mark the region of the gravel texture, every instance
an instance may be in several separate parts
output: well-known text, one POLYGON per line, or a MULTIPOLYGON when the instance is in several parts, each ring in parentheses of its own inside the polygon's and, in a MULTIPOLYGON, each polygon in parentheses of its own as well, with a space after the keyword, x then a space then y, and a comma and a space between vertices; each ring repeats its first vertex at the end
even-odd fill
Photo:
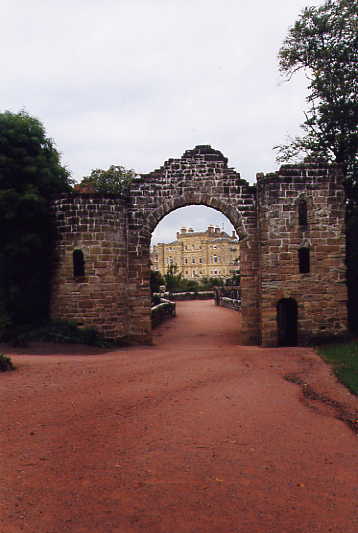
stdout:
POLYGON ((0 350, 11 356, 18 369, 0 375, 2 406, 0 413, 1 432, 0 437, 1 464, 0 533, 138 533, 356 533, 358 529, 357 492, 357 437, 352 429, 357 418, 358 400, 338 383, 330 370, 310 348, 247 348, 238 344, 239 313, 215 306, 211 301, 177 302, 177 317, 156 328, 154 346, 123 348, 110 352, 86 347, 37 344, 22 350, 1 346, 0 350))

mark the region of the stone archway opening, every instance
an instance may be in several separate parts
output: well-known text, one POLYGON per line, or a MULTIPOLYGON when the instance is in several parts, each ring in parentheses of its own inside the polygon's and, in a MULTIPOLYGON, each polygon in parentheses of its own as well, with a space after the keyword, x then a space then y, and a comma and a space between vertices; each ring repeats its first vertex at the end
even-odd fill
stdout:
MULTIPOLYGON (((253 344, 257 343, 256 333, 251 333, 257 326, 257 321, 251 320, 250 311, 256 312, 257 308, 252 305, 252 301, 256 296, 255 283, 252 283, 252 274, 256 273, 255 264, 256 255, 254 246, 250 245, 246 229, 245 220, 239 210, 233 208, 230 204, 222 202, 216 198, 207 198, 202 193, 200 201, 189 201, 184 198, 176 198, 174 205, 172 201, 164 202, 156 209, 151 212, 141 230, 141 239, 140 237, 142 255, 140 260, 142 264, 140 284, 143 290, 142 292, 143 300, 147 302, 146 309, 147 323, 150 322, 150 304, 151 300, 150 287, 150 260, 151 240, 153 233, 160 223, 169 215, 184 208, 193 207, 197 207, 210 209, 225 219, 232 232, 234 232, 240 242, 240 276, 243 281, 241 295, 241 303, 243 311, 241 314, 241 334, 243 344, 247 342, 253 344), (247 341, 248 335, 252 335, 252 340, 247 341), (250 312, 245 312, 248 307, 250 312)), ((151 332, 148 337, 149 343, 151 338, 151 332)), ((214 274, 209 277, 216 277, 214 274)))
MULTIPOLYGON (((240 273, 240 244, 236 229, 225 215, 216 209, 201 205, 190 205, 181 208, 177 208, 161 219, 152 234, 150 260, 152 288, 166 285, 173 299, 208 299, 210 291, 214 302, 214 287, 222 287, 226 285, 239 285, 240 273), (190 294, 176 295, 177 291, 190 294)), ((158 295, 153 298, 153 302, 158 302, 158 295)), ((239 295, 239 288, 235 294, 239 295)))

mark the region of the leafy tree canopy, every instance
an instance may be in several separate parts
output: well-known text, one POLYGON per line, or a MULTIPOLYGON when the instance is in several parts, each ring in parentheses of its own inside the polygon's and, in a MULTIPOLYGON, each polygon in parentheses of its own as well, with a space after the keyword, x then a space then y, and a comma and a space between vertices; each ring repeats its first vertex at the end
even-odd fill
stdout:
POLYGON ((279 52, 279 64, 281 73, 290 79, 295 72, 303 69, 309 81, 307 102, 308 106, 302 126, 304 135, 290 140, 288 144, 275 147, 278 151, 278 161, 287 161, 307 155, 311 157, 323 157, 343 164, 347 172, 352 176, 357 163, 357 153, 358 141, 357 134, 358 114, 357 83, 358 45, 358 2, 350 0, 329 0, 319 7, 308 7, 304 9, 299 18, 289 32, 279 52))
POLYGON ((92 170, 90 175, 83 178, 78 187, 78 190, 87 190, 89 192, 107 193, 121 193, 127 190, 131 182, 136 175, 135 171, 131 169, 129 170, 122 166, 118 165, 111 165, 108 170, 96 169, 92 170))
POLYGON ((5 112, 0 114, 0 328, 10 324, 35 320, 46 313, 47 309, 52 233, 49 214, 48 201, 53 195, 71 190, 70 172, 60 164, 60 156, 52 140, 47 137, 43 126, 39 120, 22 111, 18 113, 5 112))

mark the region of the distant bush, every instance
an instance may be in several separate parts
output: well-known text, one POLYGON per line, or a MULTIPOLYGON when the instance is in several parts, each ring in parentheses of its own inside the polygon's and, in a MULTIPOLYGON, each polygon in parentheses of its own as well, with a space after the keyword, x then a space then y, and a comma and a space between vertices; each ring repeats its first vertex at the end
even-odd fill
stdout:
POLYGON ((9 357, 4 355, 5 354, 0 354, 0 372, 4 372, 12 370, 16 369, 15 368, 10 358, 9 357))

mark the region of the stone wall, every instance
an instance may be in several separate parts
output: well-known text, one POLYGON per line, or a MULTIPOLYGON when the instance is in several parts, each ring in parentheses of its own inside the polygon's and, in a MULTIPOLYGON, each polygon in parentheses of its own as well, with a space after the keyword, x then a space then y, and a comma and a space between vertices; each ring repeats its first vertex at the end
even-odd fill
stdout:
POLYGON ((310 164, 282 167, 279 172, 265 176, 259 174, 257 188, 242 180, 239 174, 227 166, 227 158, 209 146, 199 146, 185 153, 181 159, 169 159, 160 169, 134 180, 128 198, 112 195, 80 194, 66 195, 57 199, 53 206, 58 232, 51 307, 52 317, 75 321, 86 326, 94 326, 107 337, 113 339, 124 338, 142 343, 151 342, 151 300, 149 287, 150 271, 149 263, 151 234, 160 220, 174 209, 190 205, 204 205, 217 209, 229 218, 240 238, 241 291, 241 343, 270 346, 279 344, 278 305, 285 301, 294 305, 298 324, 297 343, 304 344, 321 337, 345 334, 347 324, 345 272, 344 195, 341 168, 324 164, 310 164), (84 275, 74 275, 73 252, 80 249, 85 263, 84 275), (304 270, 300 271, 299 250, 306 252, 300 257, 310 264, 303 264, 304 270), (307 206, 306 220, 300 210, 303 202, 307 206))
POLYGON ((167 320, 176 317, 176 306, 175 302, 170 301, 162 299, 161 303, 151 308, 151 318, 152 328, 154 328, 162 323, 167 320))
POLYGON ((128 318, 126 285, 127 277, 127 215, 125 199, 111 195, 105 196, 94 194, 75 194, 62 196, 54 202, 54 212, 57 228, 57 243, 51 304, 51 314, 54 318, 74 321, 87 327, 94 327, 109 339, 116 339, 127 336, 127 322, 128 318), (74 250, 81 250, 84 258, 84 276, 74 276, 73 255, 74 250))
POLYGON ((212 291, 189 291, 185 292, 181 292, 171 293, 170 295, 170 299, 174 301, 178 301, 201 300, 205 300, 214 299, 214 292, 212 291))
POLYGON ((339 167, 316 163, 297 166, 285 165, 277 173, 258 177, 258 186, 259 262, 260 266, 259 286, 261 343, 266 346, 277 345, 277 304, 282 299, 292 298, 297 302, 298 320, 298 344, 305 344, 322 337, 345 334, 347 322, 347 296, 345 280, 345 264, 344 191, 342 185, 342 174, 339 167), (298 252, 301 247, 309 250, 309 272, 300 273, 298 252), (306 202, 307 210, 306 224, 299 224, 299 203, 302 199, 306 202))

